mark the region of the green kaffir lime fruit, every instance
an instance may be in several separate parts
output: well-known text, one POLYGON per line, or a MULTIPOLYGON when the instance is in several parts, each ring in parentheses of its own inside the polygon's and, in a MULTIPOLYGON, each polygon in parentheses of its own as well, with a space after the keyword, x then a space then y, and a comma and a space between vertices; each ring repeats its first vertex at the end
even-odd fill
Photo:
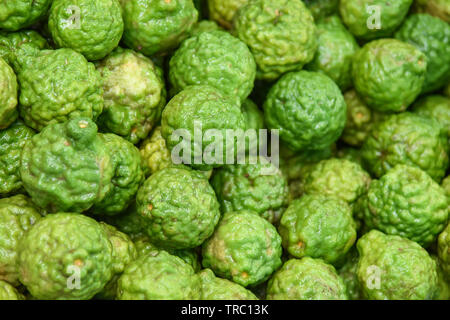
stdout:
POLYGON ((352 248, 347 255, 343 264, 338 270, 338 274, 343 280, 347 290, 347 294, 350 300, 362 300, 362 295, 357 275, 357 271, 359 259, 358 253, 355 247, 352 248))
POLYGON ((354 86, 356 91, 363 101, 371 108, 377 111, 384 112, 398 112, 405 111, 409 105, 413 102, 420 93, 424 82, 427 68, 427 60, 425 54, 420 51, 411 44, 394 39, 381 39, 370 42, 365 45, 355 54, 352 66, 352 74, 354 86))
POLYGON ((141 145, 140 150, 141 157, 143 164, 143 169, 147 177, 156 172, 171 165, 172 163, 171 154, 166 145, 166 142, 161 133, 161 126, 157 126, 153 131, 150 137, 144 140, 141 145))
POLYGON ((361 208, 365 224, 369 228, 375 228, 387 234, 399 235, 417 242, 425 246, 431 243, 446 225, 448 216, 448 207, 446 193, 435 181, 419 168, 405 165, 397 165, 379 179, 372 182, 361 208))
POLYGON ((383 119, 384 114, 371 109, 361 100, 353 89, 352 89, 344 93, 344 98, 347 105, 347 119, 345 127, 340 139, 349 145, 357 147, 361 146, 366 139, 374 124, 382 119, 383 119))
POLYGON ((54 41, 58 47, 70 48, 82 54, 89 60, 98 60, 103 58, 114 49, 118 45, 122 35, 124 27, 119 0, 53 0, 49 14, 48 27, 54 41))
POLYGON ((95 120, 103 110, 103 93, 100 76, 93 64, 89 63, 82 55, 70 49, 46 50, 40 51, 29 45, 24 45, 18 53, 18 62, 20 66, 18 77, 20 88, 20 114, 26 124, 34 129, 39 130, 52 123, 63 122, 74 117, 88 117, 95 120))
POLYGON ((424 248, 415 242, 395 235, 386 235, 381 232, 376 230, 372 230, 360 238, 357 243, 357 247, 360 257, 357 270, 358 278, 364 297, 373 300, 415 300, 432 299, 437 289, 437 279, 436 264, 424 248))
POLYGON ((12 285, 5 281, 0 280, 0 300, 25 300, 25 297, 14 287, 12 285))
POLYGON ((98 222, 84 215, 73 213, 55 213, 40 219, 25 235, 19 245, 19 274, 20 280, 27 288, 33 297, 40 299, 75 299, 80 300, 89 299, 102 290, 112 275, 112 247, 107 234, 98 222))
POLYGON ((411 112, 419 115, 428 117, 433 118, 438 121, 447 132, 447 135, 450 139, 450 97, 439 95, 430 95, 422 98, 414 103, 411 108, 411 112))
POLYGON ((450 24, 450 3, 446 0, 415 0, 414 2, 413 9, 418 12, 424 12, 437 17, 446 22, 450 24))
POLYGON ((238 211, 225 213, 214 233, 203 245, 202 255, 203 259, 202 263, 205 268, 211 268, 216 275, 230 280, 245 287, 259 284, 267 280, 270 276, 281 264, 281 256, 282 252, 281 243, 281 238, 274 226, 257 214, 249 211, 238 211))
POLYGON ((233 31, 235 35, 247 44, 253 54, 258 68, 257 79, 274 80, 287 72, 301 69, 304 65, 312 60, 317 48, 316 29, 313 17, 302 1, 296 0, 251 0, 238 10, 234 18, 233 31))
POLYGON ((49 48, 49 45, 45 39, 37 32, 33 30, 25 30, 23 31, 14 32, 8 33, 4 32, 0 32, 0 57, 2 58, 13 67, 17 66, 16 59, 17 51, 25 44, 30 45, 40 50, 49 48))
POLYGON ((200 33, 205 32, 209 32, 213 31, 222 30, 222 29, 216 22, 209 20, 202 20, 195 24, 192 28, 190 32, 190 37, 197 35, 200 33))
POLYGON ((278 129, 280 138, 289 148, 295 151, 308 150, 318 150, 326 148, 338 139, 344 129, 346 118, 346 104, 339 88, 329 77, 321 73, 315 72, 301 71, 287 74, 280 79, 270 90, 263 106, 266 124, 271 129, 278 129))
POLYGON ((112 271, 113 275, 110 281, 107 283, 102 291, 96 295, 96 298, 112 300, 116 298, 117 290, 117 283, 118 279, 125 269, 128 264, 137 259, 138 255, 136 248, 132 240, 125 234, 119 231, 114 227, 102 222, 100 224, 105 231, 112 246, 112 271))
POLYGON ((449 300, 450 298, 450 281, 448 281, 445 273, 443 269, 442 268, 441 262, 437 256, 433 255, 431 255, 432 259, 436 262, 437 267, 438 283, 438 289, 434 296, 433 300, 449 300))
POLYGON ((207 0, 209 12, 209 17, 218 23, 225 28, 230 29, 232 26, 233 18, 240 7, 249 2, 249 0, 230 0, 226 1, 220 0, 207 0))
POLYGON ((286 179, 281 172, 275 165, 264 158, 249 157, 245 159, 245 163, 241 164, 227 165, 214 172, 211 182, 221 205, 221 211, 225 212, 245 210, 253 211, 270 222, 277 223, 281 215, 287 207, 288 201, 288 187, 286 179))
POLYGON ((276 272, 268 282, 267 291, 267 300, 347 300, 346 288, 344 283, 337 273, 334 267, 326 263, 320 259, 314 259, 309 257, 305 257, 301 259, 290 259, 276 272))
POLYGON ((342 259, 355 242, 356 238, 356 226, 352 216, 352 212, 349 206, 343 201, 339 199, 322 195, 303 195, 302 197, 293 201, 282 215, 278 229, 281 236, 284 249, 288 251, 293 257, 301 258, 305 256, 322 259, 329 263, 335 263, 342 259))
POLYGON ((350 0, 341 0, 339 10, 343 21, 349 30, 357 37, 364 40, 370 40, 378 38, 385 38, 390 36, 402 22, 406 16, 413 0, 398 0, 394 1, 376 0, 362 0, 358 1, 350 0))
POLYGON ((53 0, 20 0, 8 1, 10 0, 0 2, 0 29, 11 31, 16 31, 30 26, 45 16, 53 0))
POLYGON ((139 258, 128 265, 118 281, 117 299, 122 300, 195 300, 200 298, 201 292, 201 285, 198 277, 191 266, 178 257, 172 255, 164 251, 159 251, 152 254, 144 255, 139 258))
POLYGON ((26 126, 22 122, 18 121, 6 129, 0 131, 0 195, 5 195, 21 191, 22 185, 19 172, 20 162, 20 156, 24 145, 35 133, 34 131, 26 126))
POLYGON ((8 282, 16 286, 19 285, 18 244, 25 234, 41 217, 37 209, 28 197, 21 195, 16 195, 9 198, 4 198, 0 199, 0 279, 8 282))
POLYGON ((400 40, 412 44, 425 54, 427 59, 427 70, 424 83, 422 87, 422 93, 434 91, 446 85, 450 79, 450 25, 440 19, 427 14, 413 14, 408 17, 400 29, 395 33, 395 37, 400 40))
POLYGON ((134 145, 119 136, 112 134, 101 134, 100 136, 111 158, 111 164, 114 173, 110 183, 110 189, 103 199, 92 207, 92 211, 101 215, 116 215, 126 210, 134 199, 140 185, 144 180, 144 174, 142 168, 141 159, 139 151, 134 145))
POLYGON ((354 55, 359 48, 357 43, 353 36, 343 25, 338 16, 332 16, 322 20, 317 24, 318 36, 318 48, 312 61, 305 66, 307 70, 322 72, 327 75, 339 86, 341 90, 346 90, 352 85, 351 72, 351 65, 354 55))
POLYGON ((308 8, 311 12, 313 16, 316 21, 320 21, 320 19, 330 16, 337 13, 339 6, 339 0, 305 0, 303 1, 308 8))
POLYGON ((18 112, 16 108, 18 103, 17 98, 18 92, 18 88, 16 76, 12 68, 0 57, 0 130, 6 128, 16 120, 18 116, 18 112))
POLYGON ((127 46, 146 55, 163 54, 177 47, 188 35, 193 25, 197 22, 198 16, 198 12, 195 7, 192 0, 172 0, 168 1, 152 0, 148 1, 132 0, 120 0, 122 6, 124 26, 123 41, 127 46))
POLYGON ((446 274, 447 280, 450 280, 450 223, 449 223, 442 233, 439 235, 438 240, 438 256, 440 260, 440 265, 442 268, 445 274, 446 274))
POLYGON ((389 170, 398 164, 405 164, 418 167, 424 171, 435 180, 439 181, 444 177, 448 164, 448 146, 446 133, 436 120, 419 116, 408 112, 396 115, 392 115, 375 125, 363 145, 361 151, 365 167, 374 176, 379 178, 389 170))
POLYGON ((199 246, 212 234, 220 216, 219 205, 213 189, 203 174, 185 167, 168 167, 151 175, 140 188, 137 195, 137 211, 143 218, 143 226, 152 243, 158 246, 175 249, 193 248, 199 246))
POLYGON ((104 142, 97 134, 97 125, 88 118, 77 118, 64 123, 49 125, 25 143, 21 156, 20 174, 24 187, 36 204, 50 212, 81 212, 87 210, 94 204, 100 202, 111 189, 111 180, 114 173, 114 169, 110 153, 104 142))
POLYGON ((97 63, 97 68, 103 79, 105 109, 99 119, 100 126, 107 132, 111 132, 124 137, 128 140, 135 144, 146 137, 160 119, 162 110, 166 102, 166 94, 161 70, 148 58, 140 54, 128 49, 117 48, 101 62, 97 63))
POLYGON ((240 285, 228 280, 216 277, 211 269, 205 269, 198 273, 201 283, 202 289, 201 300, 258 300, 256 296, 250 291, 240 285))
POLYGON ((227 95, 238 96, 242 101, 251 93, 256 73, 256 65, 253 57, 249 49, 243 42, 224 31, 213 31, 199 33, 184 41, 180 47, 170 59, 169 78, 172 85, 172 93, 175 94, 192 85, 208 85, 220 90, 227 95))
MULTIPOLYGON (((241 110, 244 116, 246 132, 249 134, 249 139, 246 138, 246 151, 252 152, 257 155, 258 150, 263 150, 263 148, 267 146, 267 141, 264 140, 264 138, 260 139, 260 130, 265 129, 264 115, 261 109, 250 99, 247 99, 242 102, 241 106, 241 110)), ((270 139, 267 136, 266 140, 270 139)))
POLYGON ((203 85, 188 87, 170 100, 162 114, 161 126, 162 134, 172 155, 172 159, 176 158, 176 160, 200 170, 208 170, 214 167, 219 167, 226 163, 234 163, 238 149, 245 148, 245 144, 241 146, 237 143, 243 135, 245 128, 245 121, 238 102, 235 97, 225 95, 214 87, 203 85), (227 137, 227 131, 233 133, 234 137, 227 137))

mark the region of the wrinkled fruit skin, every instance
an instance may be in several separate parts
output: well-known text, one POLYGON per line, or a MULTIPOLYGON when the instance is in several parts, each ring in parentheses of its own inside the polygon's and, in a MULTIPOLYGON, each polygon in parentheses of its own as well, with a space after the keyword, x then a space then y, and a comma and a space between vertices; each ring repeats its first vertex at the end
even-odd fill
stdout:
POLYGON ((22 182, 19 171, 20 163, 20 158, 21 152, 26 142, 36 133, 21 122, 15 122, 8 128, 0 131, 0 195, 5 195, 20 191, 22 187, 22 182))
POLYGON ((49 215, 39 220, 35 225, 24 237, 19 246, 19 270, 20 280, 36 299, 90 299, 101 290, 110 279, 112 274, 111 266, 112 260, 112 246, 104 229, 94 220, 83 215, 72 213, 59 213, 49 215), (74 268, 79 274, 79 289, 70 277, 74 275, 74 268))
POLYGON ((53 0, 49 15, 48 26, 54 41, 58 47, 70 48, 82 54, 90 61, 102 59, 118 45, 123 33, 124 25, 123 23, 120 4, 118 0, 53 0), (72 8, 78 8, 79 19, 73 22, 70 20, 74 13, 72 8), (79 25, 74 26, 70 23, 79 25))
POLYGON ((253 54, 258 68, 256 78, 267 80, 275 80, 285 73, 290 71, 299 70, 307 63, 311 61, 317 48, 316 29, 313 16, 301 1, 279 0, 254 0, 241 7, 234 16, 233 31, 237 37, 247 44, 253 54))
POLYGON ((138 143, 141 139, 146 138, 148 134, 160 119, 162 110, 166 102, 166 95, 162 73, 154 64, 150 59, 140 54, 128 49, 118 48, 102 61, 97 64, 97 69, 102 76, 104 93, 103 93, 105 109, 99 119, 99 124, 105 131, 114 133, 122 136, 134 144, 138 143))
POLYGON ((25 300, 25 298, 22 294, 18 292, 16 288, 11 285, 7 282, 0 280, 0 300, 25 300))
POLYGON ((411 44, 394 39, 381 39, 370 42, 365 45, 355 54, 352 66, 352 76, 355 90, 365 103, 374 110, 381 112, 398 112, 405 111, 409 105, 413 102, 420 93, 424 82, 427 68, 427 60, 425 54, 420 51, 411 44))
POLYGON ((450 223, 449 223, 442 233, 439 235, 438 242, 438 254, 441 264, 440 264, 447 278, 447 280, 450 280, 450 223))
POLYGON ((346 286, 348 298, 351 300, 361 300, 363 299, 357 275, 357 270, 358 266, 359 258, 355 245, 348 253, 345 261, 342 266, 338 269, 338 273, 344 282, 345 286, 346 286))
POLYGON ((446 85, 450 79, 450 25, 439 19, 426 14, 416 14, 408 17, 400 29, 395 33, 395 37, 400 40, 407 42, 415 46, 426 55, 427 61, 427 70, 424 83, 422 89, 422 93, 434 91, 446 85))
POLYGON ((346 288, 344 283, 337 273, 334 267, 324 262, 320 259, 314 259, 309 257, 305 257, 301 259, 290 259, 278 270, 268 282, 267 291, 267 300, 347 300, 346 288))
POLYGON ((249 158, 246 164, 227 165, 215 171, 211 181, 213 187, 221 204, 221 210, 223 213, 233 211, 247 210, 255 212, 267 220, 272 223, 277 223, 281 215, 284 211, 288 202, 288 189, 287 182, 280 170, 263 158, 249 158))
POLYGON ((140 150, 143 168, 146 177, 147 177, 154 173, 171 165, 172 163, 171 154, 166 145, 166 142, 161 133, 161 126, 157 126, 153 131, 150 137, 144 140, 141 145, 140 150))
POLYGON ((201 20, 194 25, 190 32, 190 37, 197 35, 200 33, 205 32, 215 31, 219 30, 223 30, 216 22, 209 20, 201 20))
POLYGON ((17 119, 18 115, 17 106, 18 100, 17 98, 18 94, 18 90, 17 79, 15 74, 12 68, 0 57, 0 130, 6 128, 17 119))
POLYGON ((385 174, 388 170, 399 164, 405 164, 418 167, 424 171, 434 179, 439 182, 445 175, 448 164, 448 146, 446 133, 436 120, 422 117, 406 112, 404 113, 390 116, 385 120, 376 124, 363 145, 361 150, 364 164, 371 174, 378 178, 385 174))
POLYGON ((437 279, 436 264, 428 254, 426 250, 416 243, 407 239, 392 235, 386 235, 376 230, 372 230, 360 238, 357 243, 357 247, 360 257, 357 274, 365 298, 375 300, 415 300, 432 299, 437 289, 437 279))
POLYGON ((249 0, 230 0, 226 1, 220 0, 207 0, 209 12, 209 17, 218 23, 222 26, 227 29, 231 29, 233 20, 233 18, 240 7, 249 2, 249 0))
POLYGON ((31 203, 30 199, 23 195, 18 195, 8 198, 0 199, 0 279, 8 282, 16 286, 19 285, 18 262, 18 244, 25 234, 41 217, 35 206, 31 203))
POLYGON ((279 137, 292 151, 311 150, 318 150, 326 148, 339 138, 344 128, 346 119, 346 104, 338 86, 326 75, 316 72, 301 71, 287 74, 280 79, 270 90, 264 104, 265 120, 268 127, 272 129, 279 129, 279 137))
POLYGON ((182 44, 170 60, 169 77, 174 95, 191 85, 209 85, 221 91, 227 95, 239 96, 241 100, 245 100, 252 90, 256 74, 256 65, 253 57, 249 49, 243 42, 224 31, 213 31, 209 32, 203 32, 193 36, 182 43, 182 44))
POLYGON ((200 173, 185 167, 168 167, 150 176, 139 189, 137 196, 137 211, 143 218, 143 226, 152 243, 162 247, 177 249, 193 248, 200 245, 212 234, 220 216, 219 206, 214 191, 205 177, 200 173))
POLYGON ((359 1, 349 0, 341 0, 339 10, 343 20, 350 32, 360 39, 369 40, 385 37, 389 37, 397 28, 401 24, 408 12, 413 0, 397 0, 392 2, 381 0, 363 0, 359 1), (378 26, 376 19, 379 18, 379 24, 378 26))
POLYGON ((450 23, 450 3, 446 0, 415 0, 414 5, 414 9, 418 12, 424 12, 439 18, 445 22, 450 23))
POLYGON ((193 25, 197 22, 198 16, 198 12, 195 8, 192 0, 150 1, 128 0, 130 1, 121 1, 123 12, 124 27, 123 40, 126 45, 136 51, 148 56, 158 53, 163 54, 177 47, 188 35, 193 25))
POLYGON ((283 241, 283 247, 293 256, 299 258, 306 256, 314 258, 320 258, 329 263, 334 263, 345 256, 356 240, 356 226, 353 220, 351 209, 344 201, 337 199, 320 195, 305 195, 300 198, 292 202, 282 216, 278 229, 283 241))
POLYGON ((255 213, 247 211, 225 213, 214 233, 203 245, 202 253, 203 257, 202 265, 206 268, 210 268, 219 276, 230 280, 245 287, 251 285, 256 285, 267 280, 272 273, 281 265, 281 238, 273 225, 255 213))
POLYGON ((337 13, 339 5, 339 0, 305 0, 303 1, 307 7, 311 12, 315 20, 316 21, 318 21, 322 18, 333 15, 333 14, 337 13))
POLYGON ((200 298, 201 290, 201 285, 198 277, 194 272, 191 266, 184 262, 181 258, 171 255, 163 250, 155 253, 142 256, 127 266, 124 272, 118 281, 118 288, 117 295, 119 300, 195 300, 200 298))
POLYGON ((103 92, 100 75, 95 69, 94 65, 90 63, 80 54, 70 49, 47 50, 39 51, 29 45, 24 45, 18 57, 18 61, 21 65, 18 77, 20 88, 20 114, 26 124, 32 128, 40 131, 48 124, 63 122, 74 117, 88 117, 95 120, 103 110, 103 92))
POLYGON ((51 4, 53 0, 16 0, 12 1, 3 1, 0 5, 0 29, 11 31, 16 31, 23 28, 30 26, 36 22, 45 15, 51 4))
POLYGON ((411 108, 411 112, 426 117, 433 118, 439 122, 443 128, 447 130, 447 135, 450 139, 450 98, 445 96, 437 95, 430 95, 426 96, 415 102, 411 108))
POLYGON ((90 208, 93 204, 102 200, 111 188, 110 182, 114 173, 110 155, 103 142, 97 134, 97 125, 88 118, 77 118, 64 123, 49 125, 25 143, 21 157, 20 174, 24 187, 37 205, 51 212, 81 212, 90 208))

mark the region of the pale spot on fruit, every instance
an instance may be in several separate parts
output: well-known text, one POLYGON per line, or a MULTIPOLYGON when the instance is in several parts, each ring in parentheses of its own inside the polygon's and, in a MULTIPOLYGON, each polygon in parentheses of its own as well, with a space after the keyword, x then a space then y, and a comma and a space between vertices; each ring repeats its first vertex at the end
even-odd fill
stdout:
POLYGON ((88 126, 88 122, 83 120, 78 123, 79 127, 83 129, 87 127, 88 126))
POLYGON ((74 265, 78 267, 80 267, 84 264, 83 263, 80 259, 76 259, 74 262, 74 265))
POLYGON ((148 210, 151 211, 153 210, 153 205, 151 204, 148 205, 148 210))

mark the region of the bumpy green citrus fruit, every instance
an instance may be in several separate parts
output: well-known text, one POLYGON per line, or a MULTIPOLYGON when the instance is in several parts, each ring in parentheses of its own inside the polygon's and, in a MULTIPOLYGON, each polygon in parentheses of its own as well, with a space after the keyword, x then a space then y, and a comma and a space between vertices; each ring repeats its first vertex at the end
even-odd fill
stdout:
POLYGON ((59 213, 49 215, 39 220, 26 234, 19 245, 19 276, 21 281, 36 299, 90 299, 103 288, 112 276, 112 246, 104 229, 94 220, 81 214, 69 213, 59 213))
POLYGON ((150 137, 143 141, 140 148, 140 152, 143 163, 144 171, 147 177, 156 172, 172 164, 171 154, 166 145, 165 139, 163 137, 161 133, 161 126, 157 126, 153 131, 150 137))
POLYGON ((442 128, 436 120, 419 116, 408 112, 396 115, 392 115, 383 121, 376 124, 365 141, 362 147, 362 155, 365 166, 375 177, 380 177, 390 169, 399 164, 403 164, 412 165, 420 168, 438 182, 444 177, 448 164, 448 148, 446 132, 442 128))
POLYGON ((25 297, 14 287, 7 282, 0 280, 0 300, 25 300, 25 297))
POLYGON ((337 13, 339 6, 339 0, 305 0, 303 1, 307 7, 311 12, 315 20, 318 21, 323 18, 334 14, 337 13))
POLYGON ((209 12, 209 17, 218 23, 225 28, 230 29, 232 26, 233 19, 238 9, 250 0, 230 0, 226 1, 220 0, 207 0, 209 12))
POLYGON ((135 241, 137 239, 144 236, 144 230, 142 221, 142 217, 137 213, 136 203, 134 200, 129 207, 121 213, 116 215, 108 216, 103 216, 102 219, 109 224, 115 227, 120 231, 126 234, 135 241))
POLYGON ((42 18, 47 12, 53 0, 15 0, 13 1, 3 1, 0 4, 0 29, 4 29, 10 31, 16 31, 30 26, 42 18))
POLYGON ((41 50, 50 48, 48 42, 37 32, 33 30, 25 30, 23 31, 14 32, 8 33, 4 32, 0 32, 0 57, 2 58, 13 67, 17 66, 16 62, 16 58, 17 52, 21 47, 22 45, 27 44, 41 50))
POLYGON ((317 48, 316 29, 313 17, 302 1, 294 0, 253 0, 239 8, 234 18, 233 33, 248 45, 254 56, 258 68, 257 79, 275 80, 287 72, 300 69, 307 63, 311 61, 317 48))
POLYGON ((450 24, 450 3, 446 0, 415 0, 413 8, 418 12, 424 12, 437 17, 446 22, 450 24))
POLYGON ((202 20, 195 24, 190 32, 190 37, 191 37, 200 33, 221 30, 223 29, 215 22, 210 20, 202 20))
POLYGON ((427 70, 424 83, 422 89, 422 93, 430 92, 440 88, 447 84, 450 79, 450 25, 440 19, 427 14, 415 14, 408 17, 400 29, 395 33, 395 37, 400 40, 410 43, 416 47, 426 55, 427 61, 427 70))
POLYGON ((59 212, 63 211, 80 212, 87 210, 95 203, 101 201, 110 190, 112 186, 110 182, 114 173, 110 154, 103 141, 97 134, 97 125, 88 118, 77 118, 64 123, 49 125, 25 143, 21 156, 20 174, 24 187, 37 205, 51 212, 59 212))
POLYGON ((17 119, 18 115, 17 106, 18 101, 17 97, 18 93, 18 88, 16 76, 12 68, 0 57, 0 130, 6 128, 17 119))
POLYGON ((338 274, 343 280, 347 290, 347 294, 350 300, 360 300, 363 298, 362 295, 357 275, 357 271, 359 259, 358 253, 355 247, 352 248, 347 255, 345 261, 342 265, 338 270, 338 274))
POLYGON ((281 269, 278 270, 269 281, 267 289, 267 300, 347 300, 346 288, 344 283, 337 273, 334 267, 324 262, 320 259, 314 259, 309 257, 305 257, 301 259, 291 259, 284 263, 281 269))
POLYGON ((118 286, 117 295, 119 300, 192 300, 199 299, 201 294, 201 285, 198 277, 190 265, 184 262, 181 258, 171 255, 164 251, 160 251, 153 254, 143 255, 128 265, 118 281, 118 286))
POLYGON ((267 280, 270 276, 281 264, 281 238, 273 225, 255 213, 248 211, 238 211, 225 213, 214 233, 203 245, 203 259, 202 263, 205 268, 211 268, 217 275, 233 281, 245 287, 251 285, 256 285, 267 280))
POLYGON ((370 42, 365 45, 355 54, 352 66, 352 74, 354 86, 357 93, 368 106, 375 110, 382 112, 396 112, 405 111, 409 105, 413 102, 420 93, 424 82, 427 68, 427 60, 425 54, 420 51, 411 44, 394 39, 381 39, 370 42))
POLYGON ((441 124, 443 128, 447 130, 447 135, 450 139, 450 97, 447 97, 439 95, 430 95, 422 98, 413 104, 411 111, 412 112, 422 116, 433 118, 441 124))
POLYGON ((360 238, 357 243, 357 247, 360 257, 357 274, 365 298, 376 300, 415 300, 432 299, 437 289, 437 279, 436 264, 426 251, 418 244, 410 240, 394 235, 386 235, 376 230, 372 230, 360 238))
POLYGON ((363 166, 363 163, 360 149, 351 147, 343 147, 338 150, 335 154, 336 157, 342 159, 346 159, 359 164, 361 166, 363 166))
POLYGON ((316 72, 301 71, 287 74, 280 79, 270 90, 263 107, 267 126, 272 129, 279 129, 280 139, 294 151, 323 149, 329 146, 338 139, 344 129, 346 118, 346 104, 338 86, 326 75, 316 72))
POLYGON ((158 53, 162 54, 176 48, 188 35, 192 27, 198 19, 198 12, 193 4, 192 0, 174 0, 166 1, 152 0, 148 1, 132 0, 121 0, 123 11, 124 29, 123 40, 126 45, 131 48, 146 55, 152 55, 158 53))
POLYGON ((436 263, 437 267, 438 283, 438 289, 433 298, 433 300, 449 300, 450 298, 450 284, 442 267, 442 264, 438 257, 434 255, 431 256, 436 263))
POLYGON ((448 281, 449 279, 450 281, 450 223, 449 223, 442 233, 439 235, 438 242, 438 254, 441 264, 441 266, 445 273, 448 281))

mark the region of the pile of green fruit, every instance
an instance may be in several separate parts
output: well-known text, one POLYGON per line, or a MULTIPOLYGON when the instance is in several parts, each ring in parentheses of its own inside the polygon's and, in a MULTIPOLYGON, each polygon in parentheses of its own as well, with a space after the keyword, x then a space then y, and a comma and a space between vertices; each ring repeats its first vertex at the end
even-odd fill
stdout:
POLYGON ((450 299, 449 157, 450 153, 450 5, 448 0, 97 0, 0 0, 0 299, 190 299, 213 300, 236 299, 347 300, 450 299), (279 133, 270 141, 246 139, 246 133, 266 130, 279 133), (268 149, 268 156, 251 150, 268 149), (240 137, 246 142, 241 149, 237 148, 240 137))

